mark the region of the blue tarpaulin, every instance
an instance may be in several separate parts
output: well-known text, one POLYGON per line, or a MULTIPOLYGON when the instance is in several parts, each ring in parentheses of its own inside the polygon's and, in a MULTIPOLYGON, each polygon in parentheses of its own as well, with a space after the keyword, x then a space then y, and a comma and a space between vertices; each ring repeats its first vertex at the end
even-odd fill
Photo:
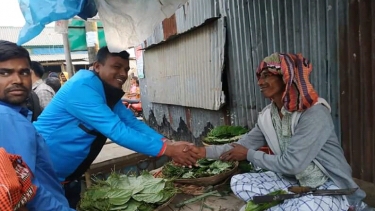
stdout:
POLYGON ((26 23, 20 32, 17 44, 21 45, 29 41, 41 33, 45 26, 46 25, 52 22, 60 20, 67 20, 77 15, 78 16, 84 19, 90 18, 94 17, 97 13, 97 9, 95 5, 94 0, 19 0, 19 4, 22 12, 25 19, 26 23))

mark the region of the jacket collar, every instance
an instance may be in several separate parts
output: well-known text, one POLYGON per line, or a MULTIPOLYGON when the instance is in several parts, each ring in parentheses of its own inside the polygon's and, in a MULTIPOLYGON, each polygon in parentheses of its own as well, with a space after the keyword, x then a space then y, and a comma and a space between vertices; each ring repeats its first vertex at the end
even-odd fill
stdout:
POLYGON ((96 72, 92 70, 92 71, 100 80, 102 82, 105 95, 107 104, 112 110, 113 108, 116 104, 122 97, 124 95, 124 91, 115 87, 110 85, 100 78, 100 77, 96 72))
POLYGON ((7 103, 3 101, 0 101, 0 105, 2 105, 8 107, 21 114, 25 117, 31 120, 32 112, 26 108, 22 106, 14 105, 7 103))

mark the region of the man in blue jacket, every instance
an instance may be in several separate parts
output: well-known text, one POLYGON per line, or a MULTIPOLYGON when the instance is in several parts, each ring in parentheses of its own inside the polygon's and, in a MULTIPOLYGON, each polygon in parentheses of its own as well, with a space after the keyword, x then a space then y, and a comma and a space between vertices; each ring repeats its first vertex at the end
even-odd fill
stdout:
POLYGON ((188 150, 191 146, 184 142, 175 145, 142 122, 137 120, 131 111, 122 105, 121 98, 124 94, 121 87, 127 79, 129 69, 129 54, 125 51, 118 53, 110 53, 107 47, 103 47, 98 51, 97 60, 94 64, 94 70, 81 70, 64 84, 34 124, 37 130, 45 139, 50 149, 54 167, 60 181, 66 184, 65 192, 71 207, 75 207, 79 199, 79 186, 73 188, 69 183, 78 180, 90 166, 101 150, 107 138, 120 145, 140 153, 152 156, 158 156, 165 155, 170 157, 180 164, 189 166, 194 164, 198 156, 192 151, 188 150))
POLYGON ((64 196, 63 190, 59 182, 52 166, 47 147, 42 137, 36 131, 31 122, 32 113, 26 108, 27 99, 31 90, 30 58, 27 50, 11 42, 0 40, 0 114, 1 118, 0 129, 0 147, 4 148, 8 153, 20 155, 30 169, 34 176, 32 183, 37 186, 36 196, 27 204, 28 211, 54 211, 58 210, 65 211, 71 210, 68 205, 68 202, 64 196))

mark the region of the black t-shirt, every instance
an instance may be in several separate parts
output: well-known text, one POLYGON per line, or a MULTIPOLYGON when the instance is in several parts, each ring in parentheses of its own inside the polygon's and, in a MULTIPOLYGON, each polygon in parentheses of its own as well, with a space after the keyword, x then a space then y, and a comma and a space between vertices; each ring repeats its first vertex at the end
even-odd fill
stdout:
POLYGON ((42 110, 41 105, 40 107, 39 99, 37 95, 34 91, 31 91, 29 95, 29 97, 27 103, 27 108, 31 111, 33 112, 32 119, 31 121, 33 122, 37 120, 38 116, 41 114, 42 110))

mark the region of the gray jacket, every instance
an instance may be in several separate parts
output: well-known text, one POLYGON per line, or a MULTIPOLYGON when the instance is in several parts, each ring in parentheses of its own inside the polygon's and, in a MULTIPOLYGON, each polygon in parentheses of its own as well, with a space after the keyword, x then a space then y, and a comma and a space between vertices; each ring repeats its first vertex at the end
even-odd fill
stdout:
MULTIPOLYGON (((249 149, 247 155, 247 160, 260 167, 278 173, 286 175, 295 175, 303 171, 315 159, 320 163, 328 177, 340 188, 356 188, 359 186, 352 180, 352 171, 344 156, 343 150, 334 129, 334 125, 329 110, 323 105, 319 104, 313 106, 302 113, 295 127, 295 131, 286 150, 283 154, 269 155, 257 150, 268 143, 262 131, 257 125, 248 133, 241 138, 237 143, 249 149)), ((219 159, 221 154, 233 148, 228 145, 206 147, 206 158, 219 159)), ((359 188, 353 195, 348 196, 348 201, 352 206, 363 200, 367 194, 359 188)))

